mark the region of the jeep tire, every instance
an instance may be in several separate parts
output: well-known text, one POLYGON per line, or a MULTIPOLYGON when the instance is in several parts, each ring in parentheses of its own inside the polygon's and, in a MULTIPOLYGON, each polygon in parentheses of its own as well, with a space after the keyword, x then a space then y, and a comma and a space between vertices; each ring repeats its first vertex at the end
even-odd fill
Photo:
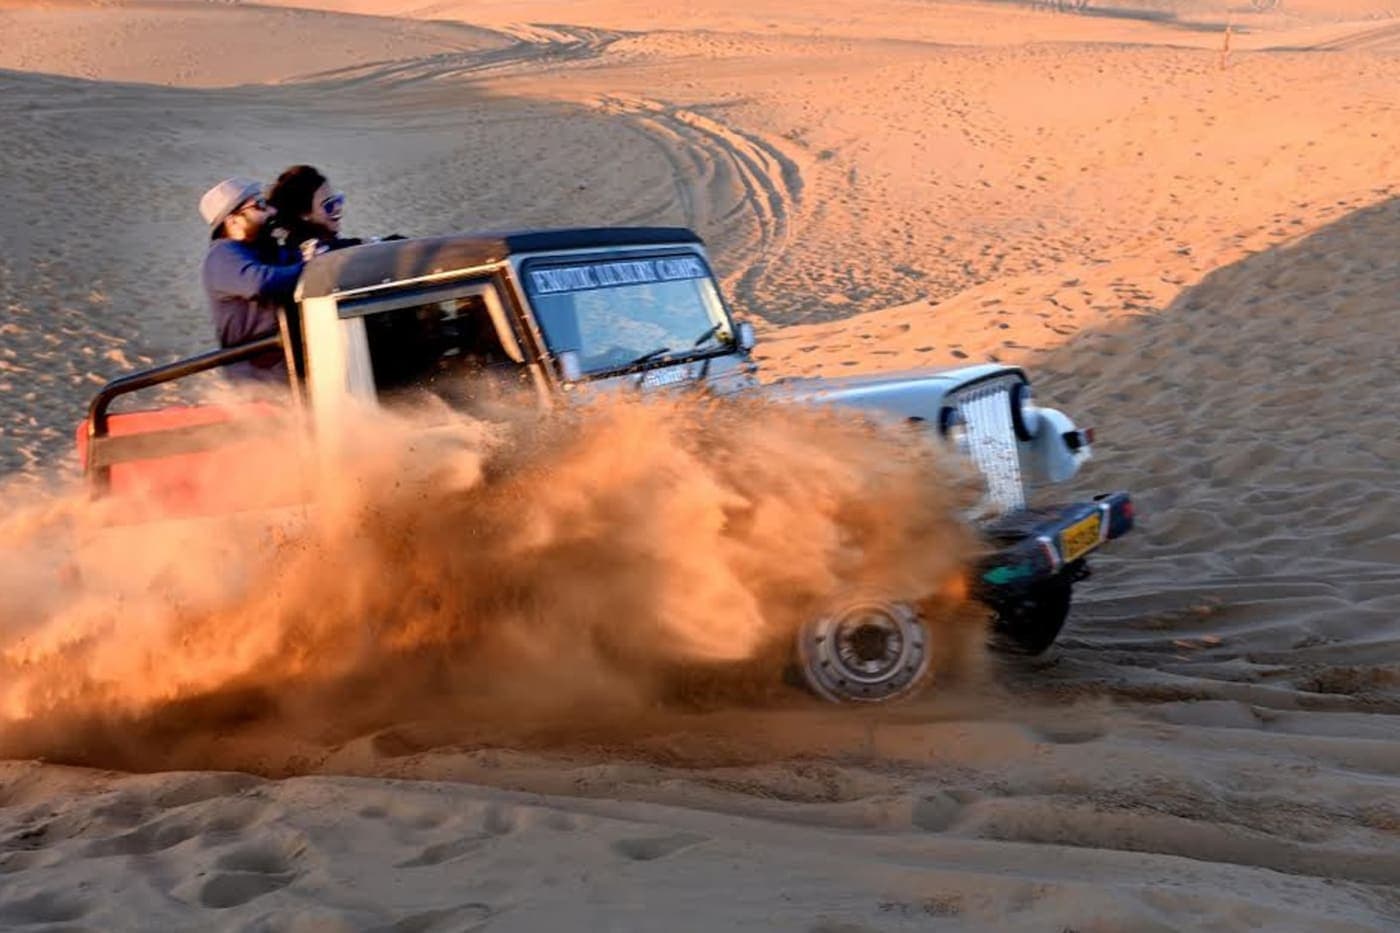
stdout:
POLYGON ((995 613, 992 642, 994 648, 1012 653, 1031 655, 1043 654, 1053 644, 1066 622, 1071 605, 1073 578, 1069 573, 1062 573, 1026 588, 1020 593, 993 606, 995 613))
POLYGON ((930 676, 933 647, 928 624, 913 605, 879 599, 856 599, 805 623, 797 634, 797 670, 805 686, 819 696, 833 702, 887 702, 913 696, 924 686, 930 676))

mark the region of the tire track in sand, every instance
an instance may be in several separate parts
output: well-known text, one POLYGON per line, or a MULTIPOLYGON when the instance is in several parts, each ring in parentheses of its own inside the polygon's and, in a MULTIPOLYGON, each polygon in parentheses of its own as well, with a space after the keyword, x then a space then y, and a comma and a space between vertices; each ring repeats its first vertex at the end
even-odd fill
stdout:
POLYGON ((1400 48, 1400 24, 1391 24, 1384 26, 1365 30, 1334 40, 1313 46, 1314 50, 1339 51, 1394 51, 1400 48))
POLYGON ((495 30, 505 44, 495 48, 447 52, 416 58, 365 63, 300 76, 293 80, 300 83, 324 83, 341 90, 369 85, 381 88, 395 88, 424 82, 494 73, 520 67, 546 67, 571 64, 600 57, 610 45, 630 34, 578 26, 541 24, 521 24, 495 30))
MULTIPOLYGON (((687 224, 713 238, 734 267, 723 278, 727 293, 745 310, 764 306, 760 293, 768 267, 785 249, 802 195, 804 177, 796 161, 771 141, 691 109, 628 93, 606 93, 574 100, 604 115, 623 120, 658 147, 673 170, 677 203, 687 224)), ((493 75, 517 69, 540 69, 572 65, 602 57, 611 45, 631 34, 562 24, 519 24, 496 30, 506 44, 497 48, 447 52, 419 58, 369 63, 301 76, 295 80, 341 91, 374 87, 387 90, 447 79, 493 75)), ((666 204, 644 208, 627 222, 643 222, 671 206, 666 204)))
POLYGON ((1264 51, 1304 51, 1308 52, 1325 51, 1331 52, 1346 51, 1392 52, 1400 49, 1400 23, 1392 23, 1376 27, 1367 27, 1349 32, 1339 37, 1305 45, 1283 45, 1267 47, 1264 51))
POLYGON ((718 234, 723 253, 738 263, 724 278, 724 285, 730 296, 745 309, 755 310, 763 305, 759 295, 768 266, 785 251, 802 198, 803 180, 798 164, 771 142, 696 111, 636 95, 606 94, 587 101, 600 112, 627 120, 660 148, 673 169, 677 199, 688 225, 702 232, 718 234))

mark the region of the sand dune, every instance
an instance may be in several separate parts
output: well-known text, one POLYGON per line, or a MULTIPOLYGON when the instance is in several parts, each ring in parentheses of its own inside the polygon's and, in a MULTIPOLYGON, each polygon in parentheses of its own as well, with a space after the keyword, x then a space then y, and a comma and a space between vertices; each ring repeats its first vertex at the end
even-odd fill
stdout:
POLYGON ((186 771, 135 776, 17 761, 0 766, 0 925, 80 929, 653 929, 1393 929, 1400 917, 1400 523, 1388 506, 1400 497, 1400 395, 1392 361, 1400 319, 1400 37, 1382 2, 1289 0, 1268 14, 1211 3, 1140 3, 1070 15, 1020 5, 886 2, 818 6, 786 0, 682 5, 658 23, 654 5, 627 2, 309 3, 306 9, 192 4, 66 5, 0 1, 0 470, 41 477, 59 471, 87 394, 111 375, 204 348, 209 338, 195 271, 203 247, 194 205, 204 186, 233 171, 269 176, 294 160, 319 163, 350 196, 347 225, 354 234, 600 222, 693 224, 707 239, 737 310, 758 322, 769 376, 837 374, 995 359, 1027 365, 1042 396, 1099 429, 1099 454, 1079 485, 1133 489, 1145 514, 1136 536, 1097 561, 1060 646, 1041 660, 999 662, 990 683, 871 716, 808 706, 649 715, 523 730, 424 719, 348 739, 272 743, 220 732, 186 771))
POLYGON ((0 25, 6 40, 0 55, 0 68, 109 81, 196 87, 275 83, 354 62, 417 58, 501 46, 505 41, 496 33, 457 23, 421 22, 336 14, 332 12, 194 2, 50 3, 8 0, 0 5, 0 25))

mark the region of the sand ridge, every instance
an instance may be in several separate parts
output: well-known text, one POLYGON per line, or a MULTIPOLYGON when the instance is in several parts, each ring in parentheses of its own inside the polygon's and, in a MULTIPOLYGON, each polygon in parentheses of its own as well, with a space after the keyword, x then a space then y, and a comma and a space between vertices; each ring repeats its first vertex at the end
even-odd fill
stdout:
POLYGON ((0 767, 0 920, 97 929, 161 928, 529 929, 580 922, 639 930, 664 914, 676 929, 1391 929, 1400 917, 1400 524, 1394 520, 1400 403, 1392 368, 1399 254, 1400 38, 1379 3, 1289 0, 1269 14, 1165 1, 1084 17, 1004 4, 872 3, 819 9, 789 0, 685 5, 657 23, 652 6, 627 2, 393 5, 369 0, 319 10, 189 4, 0 4, 0 202, 0 470, 54 471, 89 392, 108 377, 208 345, 195 270, 203 247, 192 205, 211 180, 236 170, 269 176, 293 160, 321 164, 348 194, 351 233, 609 222, 693 224, 706 238, 737 311, 760 324, 762 361, 773 379, 997 360, 1027 365, 1043 398, 1099 429, 1099 450, 1077 489, 1131 488, 1144 509, 1136 535, 1097 561, 1060 646, 1044 659, 1004 662, 987 691, 937 697, 872 718, 809 707, 695 714, 526 732, 428 721, 287 749, 223 735, 207 772, 126 776, 12 761, 0 767))

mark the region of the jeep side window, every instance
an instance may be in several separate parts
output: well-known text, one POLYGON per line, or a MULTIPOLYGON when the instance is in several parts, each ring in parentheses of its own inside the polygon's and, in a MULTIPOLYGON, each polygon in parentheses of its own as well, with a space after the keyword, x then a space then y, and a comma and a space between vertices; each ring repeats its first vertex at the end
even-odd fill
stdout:
POLYGON ((368 313, 363 318, 376 391, 381 401, 389 404, 420 398, 425 393, 435 396, 456 410, 475 411, 498 400, 527 374, 506 349, 481 293, 472 293, 430 300, 421 304, 368 313))

